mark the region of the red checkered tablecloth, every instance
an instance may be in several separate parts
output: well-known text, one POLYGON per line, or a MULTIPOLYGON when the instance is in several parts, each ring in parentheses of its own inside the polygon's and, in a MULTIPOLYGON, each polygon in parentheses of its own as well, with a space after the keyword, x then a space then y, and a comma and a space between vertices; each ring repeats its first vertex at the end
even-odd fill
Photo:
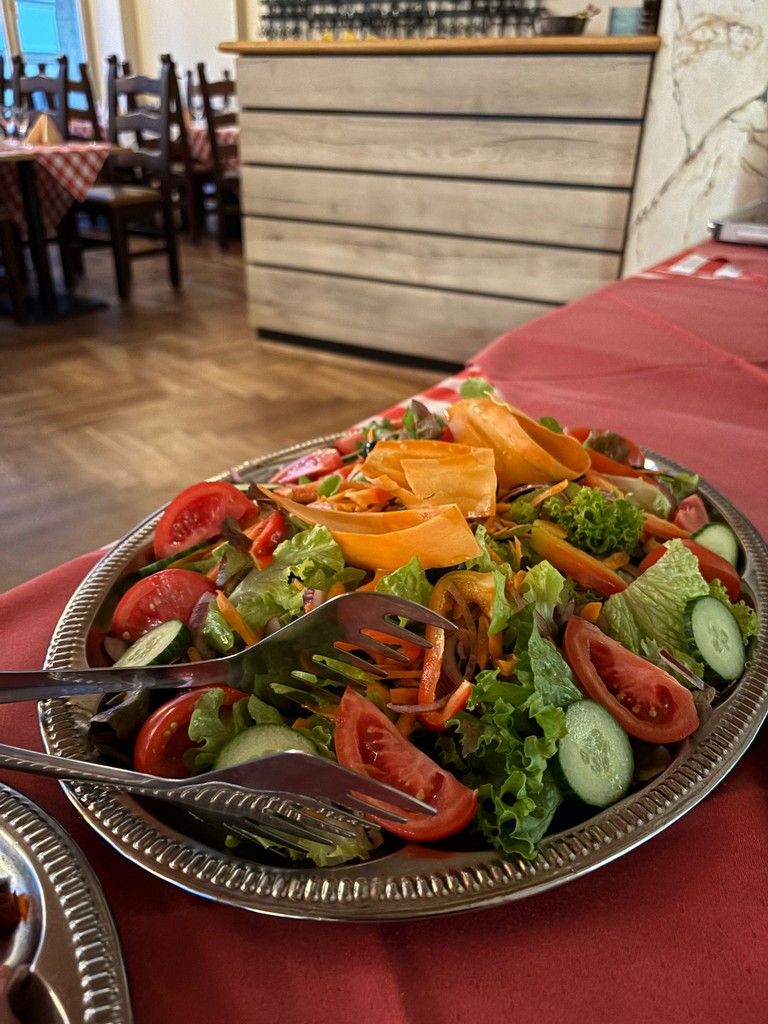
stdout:
MULTIPOLYGON (((82 201, 98 176, 111 150, 109 143, 66 143, 32 145, 25 147, 25 153, 29 154, 34 162, 34 169, 42 219, 46 235, 53 232, 73 202, 82 201)), ((0 161, 0 190, 5 206, 22 231, 26 233, 26 219, 16 165, 0 161)))
MULTIPOLYGON (((211 158, 211 148, 208 127, 190 124, 187 131, 190 151, 193 160, 200 163, 208 163, 211 158)), ((228 125, 217 128, 216 133, 220 145, 238 144, 240 136, 240 125, 228 125)), ((233 157, 223 161, 226 170, 236 170, 239 166, 239 157, 233 157)))

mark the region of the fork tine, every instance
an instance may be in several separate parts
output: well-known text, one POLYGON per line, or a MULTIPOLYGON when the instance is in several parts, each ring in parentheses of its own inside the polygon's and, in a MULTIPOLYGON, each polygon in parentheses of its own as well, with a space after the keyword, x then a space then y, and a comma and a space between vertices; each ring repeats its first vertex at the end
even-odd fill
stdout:
MULTIPOLYGON (((402 598, 387 594, 379 594, 375 592, 371 595, 377 598, 377 611, 382 617, 389 616, 394 616, 444 629, 450 632, 456 631, 457 627, 452 621, 426 607, 408 599, 402 598)), ((405 638, 411 638, 413 634, 406 630, 405 638)), ((359 598, 360 594, 356 594, 352 595, 359 598)), ((387 622, 387 627, 393 624, 387 622)))
MULTIPOLYGON (((227 831, 241 838, 251 841, 258 838, 274 843, 283 850, 289 850, 306 856, 307 852, 306 848, 293 841, 283 832, 264 823, 251 818, 246 818, 241 821, 235 820, 226 820, 222 822, 227 831)), ((312 840, 325 845, 333 845, 332 841, 321 837, 312 840)))

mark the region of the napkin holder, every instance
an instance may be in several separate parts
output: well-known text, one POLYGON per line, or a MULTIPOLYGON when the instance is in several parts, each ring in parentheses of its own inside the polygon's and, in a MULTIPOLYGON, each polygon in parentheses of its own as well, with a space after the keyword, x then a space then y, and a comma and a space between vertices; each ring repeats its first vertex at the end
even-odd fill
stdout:
POLYGON ((62 142, 62 137, 52 117, 47 112, 41 112, 26 137, 26 142, 30 144, 52 144, 62 142))

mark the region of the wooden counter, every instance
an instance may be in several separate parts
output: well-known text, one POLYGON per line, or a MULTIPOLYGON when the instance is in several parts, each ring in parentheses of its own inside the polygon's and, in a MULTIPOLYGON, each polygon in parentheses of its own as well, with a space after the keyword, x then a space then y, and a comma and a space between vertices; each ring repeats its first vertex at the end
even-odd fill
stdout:
POLYGON ((460 362, 495 336, 619 276, 652 61, 658 37, 583 37, 491 39, 399 40, 330 43, 298 41, 227 43, 221 49, 238 53, 238 88, 241 108, 242 202, 251 321, 257 329, 460 362))

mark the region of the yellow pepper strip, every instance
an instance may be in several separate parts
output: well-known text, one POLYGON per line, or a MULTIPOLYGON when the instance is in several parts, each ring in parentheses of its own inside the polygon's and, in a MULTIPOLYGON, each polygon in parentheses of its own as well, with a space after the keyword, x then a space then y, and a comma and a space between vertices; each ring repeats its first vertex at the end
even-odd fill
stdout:
POLYGON ((391 703, 407 705, 416 703, 418 698, 418 686, 413 686, 409 687, 404 686, 400 687, 391 687, 389 694, 391 703))
POLYGON ((597 601, 587 603, 583 606, 580 613, 581 617, 593 623, 596 623, 602 611, 602 603, 597 601))
POLYGON ((396 730, 407 738, 416 726, 418 720, 417 715, 405 713, 400 715, 399 715, 395 723, 396 730))
POLYGON ((477 668, 482 671, 487 667, 489 659, 489 642, 488 631, 490 623, 488 618, 484 615, 480 615, 477 622, 477 633, 476 648, 477 668))
POLYGON ((523 554, 521 541, 516 534, 513 538, 513 544, 515 552, 516 561, 516 565, 519 567, 521 565, 522 559, 523 554))
POLYGON ((630 559, 629 555, 625 552, 617 552, 601 560, 606 567, 614 570, 622 567, 629 563, 630 559))
POLYGON ((526 570, 519 570, 512 579, 512 586, 516 591, 521 592, 527 576, 526 570))
POLYGON ((217 590, 216 595, 216 599, 217 605, 228 626, 241 637, 248 646, 255 644, 261 639, 260 635, 250 628, 237 610, 222 591, 217 590))
POLYGON ((345 592, 345 588, 343 584, 339 582, 335 582, 328 590, 326 596, 328 599, 339 596, 345 592))
POLYGON ((535 507, 566 488, 569 482, 568 480, 563 480, 558 483, 545 490, 534 497, 530 502, 531 507, 535 507))
POLYGON ((513 675, 519 660, 516 656, 512 655, 510 657, 506 658, 493 659, 492 663, 494 668, 495 668, 500 672, 502 676, 509 677, 513 675))
POLYGON ((502 657, 503 651, 503 633, 497 633, 492 636, 489 636, 489 654, 492 659, 498 659, 502 657))
POLYGON ((187 660, 191 662, 197 661, 201 661, 202 657, 196 648, 190 646, 187 651, 187 660))

